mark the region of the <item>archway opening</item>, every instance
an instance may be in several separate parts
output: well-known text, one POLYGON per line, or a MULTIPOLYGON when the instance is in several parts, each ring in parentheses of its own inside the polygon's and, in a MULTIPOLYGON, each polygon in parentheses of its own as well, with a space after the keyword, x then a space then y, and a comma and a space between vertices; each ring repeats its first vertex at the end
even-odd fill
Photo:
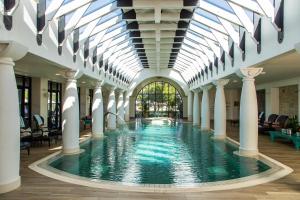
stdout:
POLYGON ((160 117, 179 118, 183 118, 183 102, 182 97, 177 89, 171 84, 167 82, 161 81, 156 81, 148 84, 141 89, 136 97, 135 104, 135 118, 141 117, 145 118, 154 117, 160 117))

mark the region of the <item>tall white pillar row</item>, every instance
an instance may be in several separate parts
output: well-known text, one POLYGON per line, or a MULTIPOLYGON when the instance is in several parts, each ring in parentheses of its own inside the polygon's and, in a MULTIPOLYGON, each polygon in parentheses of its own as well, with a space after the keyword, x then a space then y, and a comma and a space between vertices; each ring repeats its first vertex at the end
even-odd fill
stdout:
POLYGON ((210 130, 210 112, 209 97, 209 93, 208 93, 211 86, 209 85, 210 86, 206 86, 202 87, 203 93, 202 97, 201 110, 201 130, 210 130))
POLYGON ((112 130, 116 129, 116 107, 115 92, 115 88, 112 88, 110 91, 109 95, 107 111, 111 113, 106 116, 108 116, 108 120, 107 127, 108 129, 112 130))
POLYGON ((93 102, 92 109, 92 131, 93 137, 103 137, 103 132, 104 128, 103 124, 104 120, 103 106, 103 100, 101 87, 102 81, 101 83, 100 81, 96 83, 96 86, 94 90, 93 102))
POLYGON ((193 92, 191 91, 189 91, 188 96, 188 121, 192 122, 193 120, 193 92))
POLYGON ((128 121, 126 122, 130 121, 130 111, 129 113, 130 109, 129 111, 130 105, 129 107, 130 102, 130 98, 128 92, 126 92, 125 95, 124 109, 125 121, 128 121))
POLYGON ((123 93, 125 93, 121 90, 119 94, 117 108, 117 112, 118 116, 117 120, 118 124, 123 124, 124 122, 124 97, 123 93))
POLYGON ((198 126, 199 126, 200 122, 199 107, 199 92, 196 88, 196 90, 194 90, 193 108, 193 125, 198 126))
POLYGON ((76 71, 67 71, 65 74, 66 79, 67 77, 65 92, 64 91, 64 96, 62 112, 62 130, 63 148, 63 152, 66 154, 75 154, 80 152, 79 143, 79 105, 77 88, 76 71))
POLYGON ((0 193, 8 192, 15 189, 19 187, 21 182, 19 174, 20 156, 20 118, 18 102, 18 95, 17 88, 13 66, 15 65, 12 59, 8 57, 0 57, 0 93, 3 94, 0 98, 0 148, 1 146, 0 155, 0 193))
POLYGON ((243 79, 243 83, 240 104, 240 128, 239 132, 240 136, 240 146, 238 154, 242 156, 254 156, 258 155, 258 113, 257 98, 255 84, 255 77, 259 75, 263 70, 263 68, 242 68, 236 73, 243 79))
POLYGON ((216 92, 214 106, 214 138, 217 139, 225 139, 226 137, 226 102, 224 90, 224 86, 230 81, 227 79, 220 79, 213 82, 216 87, 216 92))

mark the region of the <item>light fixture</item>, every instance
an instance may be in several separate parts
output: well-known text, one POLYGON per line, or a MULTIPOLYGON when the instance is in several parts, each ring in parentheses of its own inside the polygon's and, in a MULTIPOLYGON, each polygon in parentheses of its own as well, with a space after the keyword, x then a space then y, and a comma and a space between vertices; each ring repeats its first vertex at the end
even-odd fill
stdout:
POLYGON ((87 82, 83 81, 80 83, 84 84, 87 82))
POLYGON ((58 73, 54 74, 57 76, 61 76, 62 75, 58 73))

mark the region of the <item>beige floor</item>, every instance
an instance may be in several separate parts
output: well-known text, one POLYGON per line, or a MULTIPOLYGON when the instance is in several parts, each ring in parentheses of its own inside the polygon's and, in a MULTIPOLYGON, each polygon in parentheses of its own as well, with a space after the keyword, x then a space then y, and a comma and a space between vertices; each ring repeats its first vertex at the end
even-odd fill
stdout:
MULTIPOLYGON (((18 189, 12 192, 0 195, 0 199, 10 200, 13 199, 39 200, 48 199, 78 200, 119 199, 137 200, 148 199, 167 199, 171 200, 176 199, 184 200, 187 199, 191 200, 210 199, 224 199, 229 200, 233 199, 254 200, 300 200, 300 151, 296 151, 292 144, 283 142, 279 142, 271 143, 267 135, 259 135, 259 143, 260 151, 265 154, 289 166, 294 169, 293 173, 284 178, 271 183, 265 184, 243 189, 226 191, 213 192, 195 193, 169 194, 142 193, 126 192, 122 192, 90 188, 61 182, 41 175, 29 169, 28 165, 33 162, 55 151, 56 150, 49 150, 46 144, 41 147, 33 147, 30 156, 27 156, 26 152, 22 150, 21 157, 21 166, 22 186, 18 189)), ((238 131, 236 127, 228 127, 229 136, 234 139, 238 139, 238 131)))

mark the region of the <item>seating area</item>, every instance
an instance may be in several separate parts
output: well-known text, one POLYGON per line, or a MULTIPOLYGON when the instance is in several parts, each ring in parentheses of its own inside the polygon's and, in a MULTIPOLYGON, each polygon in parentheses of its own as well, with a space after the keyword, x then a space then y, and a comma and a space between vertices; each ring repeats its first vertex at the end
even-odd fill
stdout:
POLYGON ((258 118, 258 132, 261 134, 266 134, 270 135, 270 138, 273 143, 276 139, 284 140, 285 141, 292 142, 297 150, 299 150, 300 146, 300 144, 299 121, 298 123, 297 118, 289 118, 289 116, 285 115, 281 115, 273 114, 269 115, 266 121, 264 121, 264 117, 265 113, 264 112, 260 112, 258 118))
POLYGON ((35 114, 33 116, 34 128, 29 127, 27 123, 25 123, 24 119, 21 115, 20 118, 20 149, 23 150, 27 150, 29 156, 30 152, 30 148, 33 146, 40 146, 44 144, 45 141, 48 145, 49 148, 53 142, 54 141, 56 145, 59 139, 60 140, 62 135, 62 131, 58 129, 55 129, 51 128, 51 129, 44 125, 44 119, 41 115, 35 114))

